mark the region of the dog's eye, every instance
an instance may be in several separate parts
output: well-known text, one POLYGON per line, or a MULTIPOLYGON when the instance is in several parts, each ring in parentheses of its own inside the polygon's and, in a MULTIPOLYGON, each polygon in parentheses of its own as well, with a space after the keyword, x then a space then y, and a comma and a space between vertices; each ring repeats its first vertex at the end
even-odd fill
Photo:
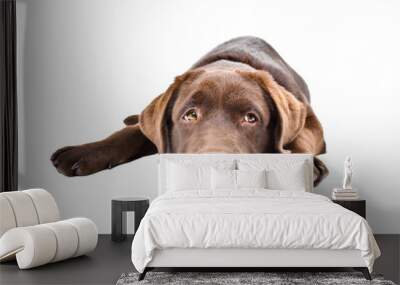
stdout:
POLYGON ((244 117, 244 121, 248 123, 251 123, 252 124, 258 121, 258 117, 253 113, 247 113, 244 117))
POLYGON ((190 109, 182 116, 183 120, 188 121, 194 121, 198 119, 198 115, 195 109, 190 109))

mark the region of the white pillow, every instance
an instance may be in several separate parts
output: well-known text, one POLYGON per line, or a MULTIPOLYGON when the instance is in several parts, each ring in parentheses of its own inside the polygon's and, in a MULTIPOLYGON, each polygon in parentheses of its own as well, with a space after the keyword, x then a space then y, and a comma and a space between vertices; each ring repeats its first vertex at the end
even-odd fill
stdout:
POLYGON ((264 169, 260 170, 237 170, 235 171, 236 173, 237 189, 244 188, 267 188, 267 171, 264 169))
POLYGON ((211 182, 210 175, 211 167, 202 166, 186 165, 174 163, 168 163, 167 176, 167 186, 166 184, 167 191, 174 191, 197 190, 211 189, 211 182))
POLYGON ((211 187, 213 190, 224 189, 235 190, 236 188, 236 170, 226 169, 220 169, 212 168, 211 171, 211 187))
POLYGON ((252 171, 240 170, 218 169, 212 168, 211 173, 211 188, 214 190, 239 190, 243 188, 267 188, 267 181, 266 170, 250 170, 252 171))
POLYGON ((305 168, 306 166, 304 163, 295 167, 280 170, 275 169, 267 171, 268 188, 274 190, 279 190, 302 191, 306 191, 307 179, 305 168))
POLYGON ((309 191, 310 179, 310 170, 305 161, 287 160, 266 161, 260 160, 248 160, 244 159, 238 161, 238 168, 241 170, 259 170, 266 169, 267 183, 267 188, 273 190, 305 191, 309 191))

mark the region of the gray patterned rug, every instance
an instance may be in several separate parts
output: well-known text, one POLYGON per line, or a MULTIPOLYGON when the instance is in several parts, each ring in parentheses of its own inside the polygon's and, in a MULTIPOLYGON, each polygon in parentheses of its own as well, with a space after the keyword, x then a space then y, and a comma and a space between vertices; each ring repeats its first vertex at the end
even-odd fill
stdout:
POLYGON ((372 275, 373 281, 366 280, 360 272, 320 272, 316 273, 308 272, 281 272, 277 273, 271 272, 148 272, 144 280, 138 282, 138 273, 134 273, 122 274, 116 284, 117 285, 155 284, 160 285, 169 284, 174 285, 195 284, 232 285, 236 284, 241 285, 252 284, 282 285, 313 284, 345 285, 349 284, 388 285, 396 285, 392 281, 384 280, 381 275, 372 275))

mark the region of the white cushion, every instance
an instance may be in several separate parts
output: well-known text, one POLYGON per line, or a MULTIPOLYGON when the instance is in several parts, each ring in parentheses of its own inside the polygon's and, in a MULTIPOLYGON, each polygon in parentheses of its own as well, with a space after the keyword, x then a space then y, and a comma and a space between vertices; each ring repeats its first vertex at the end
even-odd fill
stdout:
POLYGON ((178 154, 172 155, 168 154, 168 155, 161 156, 159 167, 159 194, 169 191, 198 190, 211 190, 211 168, 224 169, 235 169, 235 160, 233 159, 228 160, 224 159, 209 159, 209 155, 200 156, 187 154, 189 155, 178 154))
POLYGON ((252 188, 263 189, 267 188, 267 178, 265 169, 261 170, 238 170, 222 169, 218 169, 212 168, 211 173, 211 180, 212 190, 228 190, 232 191, 236 190, 252 188))
POLYGON ((246 188, 267 188, 267 177, 266 175, 267 173, 265 169, 261 169, 263 170, 236 170, 237 189, 246 188))
POLYGON ((79 238, 78 247, 74 255, 74 257, 82 255, 87 253, 95 249, 97 244, 98 238, 98 231, 96 225, 90 220, 86 218, 75 218, 69 219, 64 221, 74 226, 79 238))
POLYGON ((274 190, 305 191, 312 191, 312 176, 310 166, 301 160, 283 161, 273 161, 273 163, 269 161, 262 161, 242 159, 238 161, 238 170, 261 170, 265 169, 267 172, 267 188, 274 190))
POLYGON ((0 195, 0 237, 7 231, 17 226, 16 223, 15 217, 10 203, 7 198, 3 197, 5 196, 0 195))
POLYGON ((77 251, 79 242, 78 232, 77 232, 72 224, 68 222, 64 221, 58 221, 60 222, 50 223, 44 224, 43 226, 50 228, 52 232, 56 236, 57 244, 62 245, 57 247, 56 254, 51 261, 54 262, 66 259, 74 256, 77 251))
POLYGON ((211 186, 212 190, 217 190, 221 189, 228 190, 235 190, 236 188, 236 175, 235 170, 227 169, 220 169, 212 168, 211 171, 211 186))
POLYGON ((6 256, 8 260, 16 255, 17 262, 20 269, 26 269, 45 264, 52 261, 57 249, 57 242, 53 232, 48 228, 41 225, 35 225, 37 226, 19 227, 10 230, 3 235, 0 239, 0 261, 6 256))
POLYGON ((59 210, 55 201, 52 195, 47 191, 43 189, 30 189, 22 191, 22 192, 29 195, 32 200, 34 204, 38 219, 39 224, 54 222, 59 220, 60 218, 59 210))
POLYGON ((85 254, 93 250, 97 244, 97 229, 95 225, 91 220, 84 218, 76 218, 63 221, 59 221, 54 223, 23 227, 14 228, 6 232, 0 239, 0 261, 7 260, 16 256, 17 262, 20 269, 26 269, 57 261, 85 254))
POLYGON ((0 211, 3 217, 0 222, 0 236, 10 229, 14 227, 28 226, 45 223, 58 221, 60 219, 59 210, 54 199, 50 193, 43 189, 30 189, 30 190, 6 192, 0 193, 0 211))
POLYGON ((167 191, 180 191, 198 189, 210 189, 210 167, 200 167, 192 165, 185 165, 174 163, 170 163, 168 166, 167 191))
POLYGON ((16 223, 17 227, 29 226, 38 224, 39 222, 38 216, 35 207, 31 198, 29 195, 21 191, 17 191, 13 192, 4 192, 0 194, 8 200, 13 210, 14 216, 16 223))
POLYGON ((284 170, 278 170, 274 169, 267 172, 268 187, 269 189, 278 190, 305 191, 306 191, 307 180, 308 176, 305 175, 305 164, 304 163, 294 166, 296 167, 291 167, 284 170))
MULTIPOLYGON (((292 188, 291 190, 307 191, 313 192, 313 156, 310 154, 161 154, 156 156, 159 158, 158 173, 158 194, 162 194, 168 191, 168 167, 171 162, 185 166, 189 165, 201 167, 209 167, 221 169, 257 170, 265 169, 269 171, 287 172, 289 174, 283 179, 299 179, 296 181, 291 181, 290 185, 284 185, 284 183, 275 183, 271 177, 271 186, 286 187, 292 188), (304 172, 300 179, 294 175, 288 175, 293 171, 287 171, 291 168, 300 166, 304 172)), ((209 191, 216 191, 209 189, 209 191)))

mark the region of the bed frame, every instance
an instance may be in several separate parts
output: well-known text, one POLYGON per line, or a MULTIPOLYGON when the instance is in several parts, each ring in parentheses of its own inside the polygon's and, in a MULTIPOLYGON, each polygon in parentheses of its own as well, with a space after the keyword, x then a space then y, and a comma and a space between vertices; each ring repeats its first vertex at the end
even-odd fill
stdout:
POLYGON ((244 249, 232 248, 220 249, 172 248, 170 249, 156 250, 152 260, 145 269, 139 276, 139 280, 143 280, 147 272, 156 269, 181 269, 195 271, 217 271, 223 269, 223 271, 271 271, 271 269, 277 269, 287 271, 298 269, 313 271, 323 271, 323 269, 352 268, 363 273, 364 277, 368 280, 372 279, 359 250, 339 250, 317 249, 244 249))
MULTIPOLYGON (((208 248, 204 249, 194 248, 170 248, 155 250, 153 258, 144 270, 139 276, 139 280, 143 280, 147 272, 156 269, 180 269, 183 271, 216 271, 220 270, 241 272, 246 271, 269 271, 277 269, 287 271, 302 269, 313 271, 317 269, 319 271, 336 269, 341 268, 352 268, 363 273, 364 277, 368 280, 372 279, 359 250, 302 249, 265 249, 243 248, 208 248)), ((198 162, 222 159, 228 159, 233 160, 243 158, 249 159, 249 154, 204 154, 200 155, 192 154, 163 154, 159 156, 159 163, 158 190, 159 194, 165 193, 164 185, 166 185, 166 159, 183 159, 197 160, 198 162)), ((312 191, 313 183, 313 159, 312 155, 304 154, 252 154, 251 157, 255 159, 267 159, 273 161, 277 159, 282 160, 300 160, 305 162, 309 167, 307 191, 312 191)))

